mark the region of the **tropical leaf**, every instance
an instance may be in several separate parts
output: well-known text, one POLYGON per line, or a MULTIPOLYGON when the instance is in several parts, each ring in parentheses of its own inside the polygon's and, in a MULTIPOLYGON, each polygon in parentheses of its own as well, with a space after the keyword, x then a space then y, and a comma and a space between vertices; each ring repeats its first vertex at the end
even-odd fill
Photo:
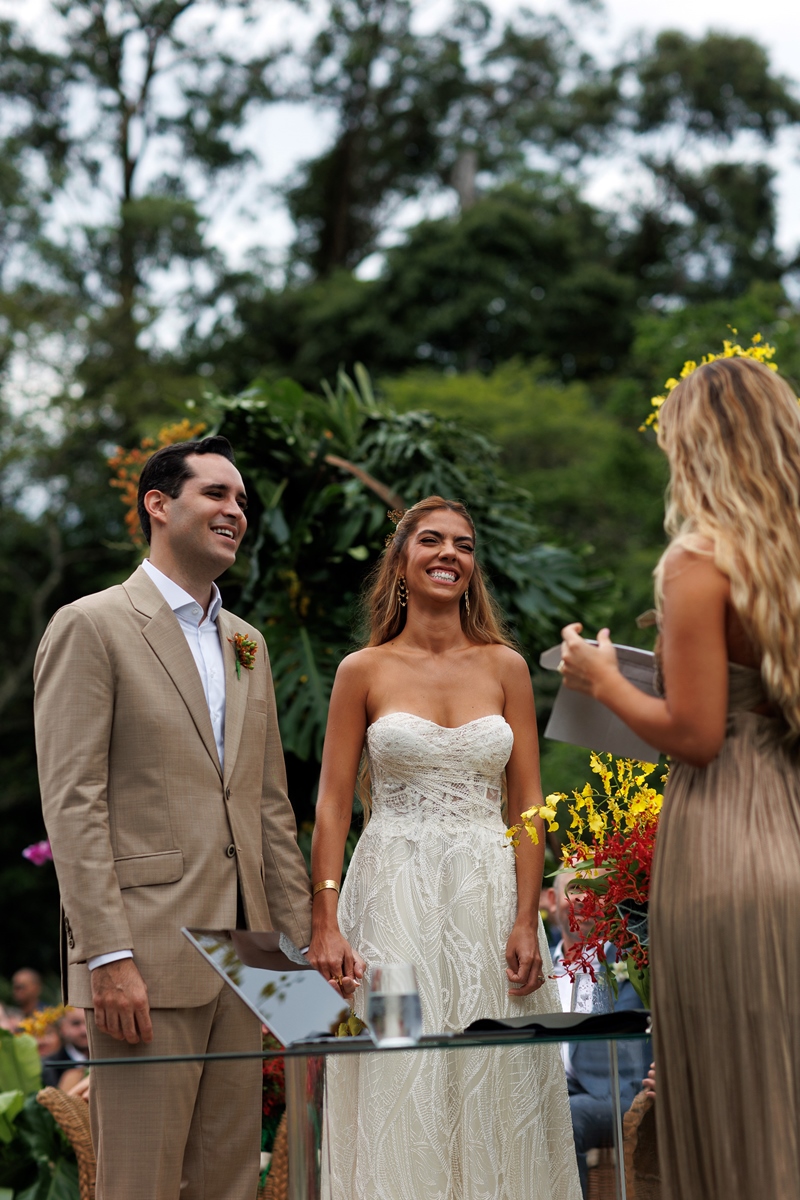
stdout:
POLYGON ((4 1092, 19 1090, 25 1097, 41 1088, 41 1064, 35 1039, 27 1034, 13 1035, 6 1030, 0 1029, 0 1089, 4 1092))
POLYGON ((14 1119, 23 1107, 25 1099, 24 1094, 18 1090, 0 1093, 0 1141, 8 1145, 13 1140, 16 1131, 13 1126, 14 1119))
POLYGON ((381 555, 389 525, 386 509, 407 506, 431 493, 465 501, 477 525, 479 554, 491 584, 524 650, 533 658, 577 609, 588 589, 582 561, 569 551, 541 542, 530 493, 506 483, 497 470, 498 449, 486 437, 427 411, 401 412, 376 399, 367 371, 359 364, 353 379, 340 370, 334 388, 324 383, 321 395, 310 395, 293 382, 259 380, 239 396, 221 402, 221 430, 235 445, 252 500, 250 516, 257 533, 244 574, 239 611, 264 631, 270 652, 284 749, 303 761, 320 760, 331 688, 337 663, 358 644, 358 601, 370 569, 381 555))

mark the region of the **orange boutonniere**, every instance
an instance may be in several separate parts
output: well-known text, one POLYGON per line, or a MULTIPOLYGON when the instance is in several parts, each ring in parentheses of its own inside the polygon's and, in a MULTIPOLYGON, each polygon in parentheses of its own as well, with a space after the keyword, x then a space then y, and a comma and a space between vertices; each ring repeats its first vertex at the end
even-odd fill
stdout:
POLYGON ((241 667, 251 671, 254 667, 258 644, 241 633, 235 633, 233 639, 227 639, 234 647, 236 655, 236 670, 237 678, 241 678, 241 667))

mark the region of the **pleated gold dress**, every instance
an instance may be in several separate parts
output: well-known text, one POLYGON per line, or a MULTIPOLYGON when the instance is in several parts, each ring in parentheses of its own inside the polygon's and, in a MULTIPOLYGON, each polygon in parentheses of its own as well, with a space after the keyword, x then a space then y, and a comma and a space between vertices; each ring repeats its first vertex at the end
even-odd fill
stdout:
POLYGON ((701 770, 678 763, 671 768, 657 840, 651 899, 651 943, 659 1153, 665 1200, 796 1200, 800 1195, 800 759, 786 746, 784 722, 748 711, 765 702, 759 671, 730 664, 728 732, 718 758, 701 770))

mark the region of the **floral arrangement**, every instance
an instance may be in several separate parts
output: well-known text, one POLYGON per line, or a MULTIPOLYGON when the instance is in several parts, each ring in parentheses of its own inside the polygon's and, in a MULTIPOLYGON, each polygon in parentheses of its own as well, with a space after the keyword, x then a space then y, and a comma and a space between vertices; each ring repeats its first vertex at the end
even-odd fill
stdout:
MULTIPOLYGON (((658 765, 625 759, 612 760, 612 755, 591 754, 590 768, 600 779, 601 787, 588 783, 569 798, 563 793, 550 793, 543 804, 523 812, 520 824, 509 830, 507 835, 516 846, 524 830, 536 845, 539 839, 534 822, 537 817, 546 822, 549 831, 559 831, 557 804, 565 802, 571 822, 566 830, 566 843, 562 852, 564 870, 577 871, 579 877, 568 887, 581 893, 581 923, 592 930, 565 958, 564 966, 571 978, 584 971, 595 977, 594 965, 599 961, 614 989, 621 978, 629 978, 645 1006, 649 1007, 649 956, 647 921, 652 859, 663 796, 650 781, 658 765), (604 948, 609 941, 616 949, 618 962, 609 970, 604 948)), ((571 915, 572 928, 578 930, 578 920, 571 915)))
MULTIPOLYGON (((261 1148, 262 1152, 271 1153, 273 1149, 279 1124, 285 1108, 285 1066, 283 1055, 276 1057, 265 1058, 262 1063, 262 1125, 261 1148)), ((269 1032, 262 1032, 262 1050, 266 1053, 281 1049, 280 1043, 269 1032)), ((262 1184, 269 1171, 268 1166, 262 1175, 262 1184)))
POLYGON ((237 678, 241 678, 241 669, 253 670, 258 649, 257 642, 240 633, 235 633, 233 638, 228 640, 234 647, 236 658, 236 670, 237 678))
MULTIPOLYGON (((772 370, 778 371, 777 364, 771 361, 775 354, 775 348, 764 341, 760 332, 751 337, 751 345, 743 348, 740 344, 727 340, 723 340, 723 350, 716 354, 710 353, 703 356, 699 366, 723 358, 738 357, 748 357, 763 363, 772 370)), ((678 378, 670 378, 665 382, 666 393, 652 398, 651 403, 653 409, 639 430, 652 426, 657 433, 659 412, 669 393, 677 386, 681 379, 685 378, 697 368, 698 362, 691 360, 686 360, 678 378)), ((738 335, 737 329, 730 329, 734 336, 738 335)))
POLYGON ((121 499, 126 508, 125 524, 132 542, 138 546, 144 546, 144 539, 140 528, 137 507, 139 477, 146 461, 160 448, 197 437, 207 427, 203 422, 192 424, 187 417, 180 422, 162 427, 155 439, 147 437, 142 440, 138 448, 128 450, 118 447, 114 455, 106 461, 114 473, 109 485, 122 491, 121 499))

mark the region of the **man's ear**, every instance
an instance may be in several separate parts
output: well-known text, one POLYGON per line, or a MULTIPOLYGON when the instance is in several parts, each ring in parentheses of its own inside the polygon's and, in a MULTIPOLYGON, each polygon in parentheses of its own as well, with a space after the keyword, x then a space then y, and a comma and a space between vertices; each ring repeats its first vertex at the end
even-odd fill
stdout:
POLYGON ((144 505, 153 525, 157 525, 162 527, 166 524, 167 514, 167 509, 171 498, 167 494, 156 489, 147 492, 143 498, 144 505))

